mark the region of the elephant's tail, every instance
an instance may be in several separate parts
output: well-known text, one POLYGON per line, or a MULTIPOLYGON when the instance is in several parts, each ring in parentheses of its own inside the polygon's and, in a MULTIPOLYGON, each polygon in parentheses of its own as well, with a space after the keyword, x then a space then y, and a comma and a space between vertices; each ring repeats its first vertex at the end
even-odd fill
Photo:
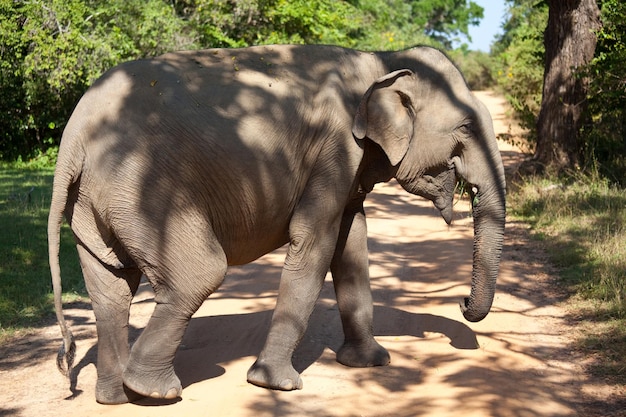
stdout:
POLYGON ((61 227, 64 213, 68 199, 69 189, 72 184, 77 181, 80 176, 84 159, 84 151, 80 142, 74 137, 63 138, 60 148, 54 178, 50 210, 48 220, 48 238, 49 260, 54 297, 54 302, 57 319, 63 338, 63 345, 59 350, 57 358, 57 367, 61 373, 70 378, 75 354, 76 347, 73 335, 66 322, 63 313, 61 275, 59 257, 61 227))

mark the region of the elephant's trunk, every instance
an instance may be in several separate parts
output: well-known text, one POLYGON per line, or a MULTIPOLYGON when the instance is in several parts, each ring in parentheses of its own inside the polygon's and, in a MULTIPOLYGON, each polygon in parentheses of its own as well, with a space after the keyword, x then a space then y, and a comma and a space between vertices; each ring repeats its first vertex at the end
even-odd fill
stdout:
POLYGON ((493 301, 501 254, 505 221, 504 204, 504 195, 497 190, 483 191, 478 187, 478 194, 471 193, 474 201, 473 211, 474 223, 473 266, 470 296, 461 304, 461 309, 465 318, 469 321, 474 322, 480 321, 488 314, 493 301))
POLYGON ((479 147, 469 150, 465 157, 470 161, 481 161, 480 169, 465 170, 462 176, 472 185, 471 197, 472 201, 474 225, 473 266, 470 296, 461 303, 461 309, 465 318, 469 321, 474 322, 480 321, 489 313, 494 297, 496 281, 498 275, 504 234, 506 210, 505 205, 505 198, 506 184, 501 158, 490 121, 483 120, 482 127, 485 142, 481 141, 479 147))

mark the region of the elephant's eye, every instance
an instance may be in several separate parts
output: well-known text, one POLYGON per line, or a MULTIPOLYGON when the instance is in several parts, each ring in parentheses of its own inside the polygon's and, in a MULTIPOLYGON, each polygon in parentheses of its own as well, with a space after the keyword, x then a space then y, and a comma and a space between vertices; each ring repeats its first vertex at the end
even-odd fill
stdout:
POLYGON ((459 126, 458 131, 460 134, 468 136, 469 135, 473 134, 473 124, 469 121, 459 126))

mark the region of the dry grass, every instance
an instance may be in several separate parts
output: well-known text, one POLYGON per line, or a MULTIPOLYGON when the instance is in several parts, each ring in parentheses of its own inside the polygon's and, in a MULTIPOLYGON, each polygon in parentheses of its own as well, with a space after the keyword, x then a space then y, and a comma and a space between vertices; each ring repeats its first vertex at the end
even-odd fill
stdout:
POLYGON ((520 181, 509 199, 512 215, 531 225, 534 238, 541 240, 550 256, 550 260, 558 269, 563 285, 571 290, 572 296, 568 303, 571 316, 576 320, 579 331, 578 345, 589 358, 588 369, 591 374, 607 380, 616 385, 626 386, 626 194, 624 190, 611 185, 597 176, 576 175, 572 178, 528 178, 520 181))

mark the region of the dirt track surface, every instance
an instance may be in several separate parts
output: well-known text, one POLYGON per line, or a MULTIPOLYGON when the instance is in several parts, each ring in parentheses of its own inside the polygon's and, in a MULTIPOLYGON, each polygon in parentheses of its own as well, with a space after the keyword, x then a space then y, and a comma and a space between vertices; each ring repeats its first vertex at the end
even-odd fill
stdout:
MULTIPOLYGON (((185 389, 181 399, 168 405, 138 404, 103 406, 95 403, 95 322, 88 304, 67 305, 65 312, 77 337, 78 352, 72 392, 67 381, 56 371, 55 358, 61 340, 55 323, 0 349, 0 416, 304 416, 576 416, 585 376, 568 348, 570 329, 550 287, 541 252, 528 244, 522 225, 508 224, 497 291, 491 314, 480 323, 465 322, 457 304, 469 294, 472 254, 472 221, 468 217, 468 202, 460 201, 455 208, 455 222, 449 228, 429 202, 408 194, 395 184, 378 185, 367 201, 371 277, 375 306, 375 333, 378 341, 391 352, 391 364, 386 367, 359 369, 345 367, 335 362, 335 352, 342 343, 342 332, 330 276, 327 280, 306 334, 294 357, 295 368, 302 372, 304 390, 282 393, 248 385, 245 373, 262 348, 274 306, 284 251, 277 251, 248 266, 231 269, 222 288, 207 300, 192 320, 174 364, 185 389)), ((131 338, 136 338, 153 309, 151 289, 143 284, 131 310, 131 338)), ((509 132, 502 99, 489 93, 479 93, 492 112, 496 133, 509 132)), ((522 156, 514 148, 501 144, 505 164, 515 164, 522 156)))

